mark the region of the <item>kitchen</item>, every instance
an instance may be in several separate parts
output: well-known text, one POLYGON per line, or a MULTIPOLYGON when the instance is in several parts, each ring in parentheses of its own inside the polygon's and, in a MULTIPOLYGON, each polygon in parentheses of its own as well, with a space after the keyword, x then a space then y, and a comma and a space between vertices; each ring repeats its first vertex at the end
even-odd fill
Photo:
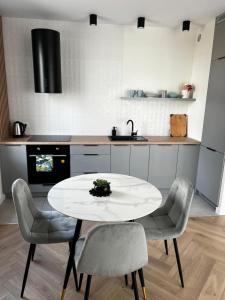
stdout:
MULTIPOLYGON (((223 64, 225 23, 223 13, 225 9, 222 4, 210 9, 189 23, 188 31, 183 29, 185 18, 179 19, 171 12, 171 20, 161 17, 156 24, 150 16, 145 18, 144 28, 137 28, 135 16, 130 24, 132 13, 118 16, 114 22, 104 17, 104 11, 96 16, 96 26, 90 26, 89 13, 79 18, 58 13, 58 17, 44 17, 32 7, 33 12, 30 16, 20 9, 21 15, 15 12, 16 5, 9 7, 3 0, 1 42, 5 52, 0 55, 6 70, 1 71, 2 84, 6 86, 0 100, 2 109, 0 116, 1 130, 1 170, 2 184, 0 214, 1 224, 17 223, 14 207, 11 197, 11 187, 14 180, 21 178, 28 182, 32 193, 40 207, 50 208, 46 196, 55 184, 67 178, 84 174, 113 173, 134 176, 156 186, 165 198, 176 177, 187 177, 197 190, 192 203, 190 217, 220 216, 225 212, 223 162, 224 158, 223 123, 223 105, 220 100, 223 92, 220 79, 225 69, 210 66, 223 64), (41 28, 60 33, 54 45, 47 45, 51 38, 43 38, 44 44, 39 48, 50 47, 52 51, 51 59, 56 54, 55 63, 44 58, 42 62, 36 62, 38 43, 42 43, 40 35, 37 40, 31 32, 41 28), (54 82, 52 90, 45 90, 46 86, 41 83, 42 74, 38 68, 43 62, 47 64, 54 82), (177 115, 186 119, 184 132, 179 136, 170 136, 172 129, 172 118, 177 115), (181 94, 185 83, 193 84, 193 94, 183 98, 181 94), (218 101, 210 102, 216 93, 218 101), (143 137, 143 141, 136 138, 143 137)), ((162 291, 151 289, 151 281, 147 289, 149 295, 165 297, 162 291)), ((201 285, 204 293, 204 287, 210 284, 210 280, 201 285)), ((132 289, 127 295, 127 299, 132 299, 132 289)), ((12 291, 4 283, 3 288, 12 291)), ((197 290, 192 299, 197 299, 197 290)), ((29 292, 29 282, 25 290, 29 292)), ((41 297, 46 299, 43 291, 41 297)), ((154 244, 154 249, 160 246, 154 244)), ((117 294, 120 299, 123 294, 117 294)), ((118 287, 118 293, 122 292, 118 287)))

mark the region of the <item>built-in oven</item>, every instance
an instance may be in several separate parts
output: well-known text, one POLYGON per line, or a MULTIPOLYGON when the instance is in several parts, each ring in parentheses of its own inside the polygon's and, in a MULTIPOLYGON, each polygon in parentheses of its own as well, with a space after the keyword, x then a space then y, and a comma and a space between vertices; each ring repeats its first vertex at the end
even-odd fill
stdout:
POLYGON ((37 184, 52 185, 70 177, 70 147, 67 145, 27 145, 26 149, 27 151, 28 180, 29 184, 37 184))

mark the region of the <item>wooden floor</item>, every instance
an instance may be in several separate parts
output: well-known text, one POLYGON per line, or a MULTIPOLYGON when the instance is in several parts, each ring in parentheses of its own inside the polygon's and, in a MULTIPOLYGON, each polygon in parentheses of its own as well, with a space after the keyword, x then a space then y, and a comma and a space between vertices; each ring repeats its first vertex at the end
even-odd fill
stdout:
MULTIPOLYGON (((149 265, 144 268, 148 299, 155 300, 193 300, 197 299, 202 300, 209 300, 214 299, 225 300, 225 217, 219 217, 191 218, 186 232, 178 241, 184 274, 185 284, 184 290, 180 286, 176 263, 174 253, 172 246, 172 242, 169 242, 169 256, 165 255, 163 242, 149 242, 149 265)), ((68 250, 67 245, 43 245, 37 247, 35 260, 31 265, 27 285, 25 292, 25 299, 46 300, 51 300, 60 299, 60 294, 62 286, 68 254, 68 250)), ((0 227, 0 300, 14 300, 19 298, 21 286, 28 248, 28 244, 23 241, 16 225, 5 225, 0 227)), ((134 299, 132 290, 124 285, 123 278, 107 279, 97 277, 93 279, 90 299, 103 300, 113 300, 134 299)), ((75 293, 73 278, 71 277, 68 288, 66 293, 65 300, 76 300, 83 299, 83 287, 81 293, 75 293)), ((84 224, 85 231, 91 224, 84 224)), ((141 289, 139 291, 140 299, 143 299, 141 289)))

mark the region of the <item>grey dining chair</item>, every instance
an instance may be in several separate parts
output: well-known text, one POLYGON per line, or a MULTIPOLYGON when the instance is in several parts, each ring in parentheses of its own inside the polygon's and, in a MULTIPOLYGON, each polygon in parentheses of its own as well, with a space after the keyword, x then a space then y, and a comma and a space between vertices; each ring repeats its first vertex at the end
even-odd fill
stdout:
MULTIPOLYGON (((88 300, 92 277, 94 275, 109 277, 123 276, 131 273, 135 300, 139 300, 136 277, 136 272, 138 271, 143 291, 144 299, 147 299, 146 294, 146 290, 144 280, 143 268, 148 262, 147 243, 144 230, 141 224, 135 223, 110 223, 108 224, 98 225, 88 232, 87 237, 81 237, 76 244, 75 260, 77 271, 82 274, 87 273, 87 280, 84 299, 88 300)), ((79 287, 80 289, 83 276, 81 276, 79 287)))
POLYGON ((189 216, 190 208, 194 193, 194 189, 191 183, 187 180, 183 178, 176 178, 171 187, 166 201, 164 205, 151 214, 136 221, 142 224, 145 230, 147 240, 164 240, 166 250, 166 254, 168 254, 167 240, 173 240, 174 247, 180 279, 182 288, 184 287, 184 283, 177 241, 176 239, 182 235, 185 231, 189 216))
MULTIPOLYGON (((21 294, 21 298, 23 297, 27 279, 30 263, 30 261, 34 259, 35 250, 37 244, 41 244, 62 243, 69 242, 69 249, 70 249, 75 229, 76 223, 76 219, 71 218, 67 217, 62 214, 55 211, 41 211, 37 209, 35 205, 29 188, 26 182, 22 179, 17 179, 12 186, 12 194, 15 207, 18 219, 18 222, 21 233, 25 241, 31 244, 30 245, 22 286, 21 294)), ((75 264, 74 262, 73 269, 75 284, 78 291, 78 284, 75 264)))

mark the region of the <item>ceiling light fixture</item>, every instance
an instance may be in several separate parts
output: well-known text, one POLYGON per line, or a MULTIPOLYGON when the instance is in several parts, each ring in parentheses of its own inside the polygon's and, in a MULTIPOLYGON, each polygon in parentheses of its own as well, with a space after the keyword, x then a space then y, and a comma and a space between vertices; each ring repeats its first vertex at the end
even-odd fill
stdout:
POLYGON ((89 15, 90 19, 90 26, 94 26, 92 25, 97 26, 97 15, 95 14, 91 14, 89 15))
POLYGON ((138 17, 137 26, 138 29, 143 29, 145 26, 145 17, 138 17))
POLYGON ((190 20, 185 20, 184 22, 183 20, 182 31, 189 31, 190 29, 190 22, 191 24, 190 20))

